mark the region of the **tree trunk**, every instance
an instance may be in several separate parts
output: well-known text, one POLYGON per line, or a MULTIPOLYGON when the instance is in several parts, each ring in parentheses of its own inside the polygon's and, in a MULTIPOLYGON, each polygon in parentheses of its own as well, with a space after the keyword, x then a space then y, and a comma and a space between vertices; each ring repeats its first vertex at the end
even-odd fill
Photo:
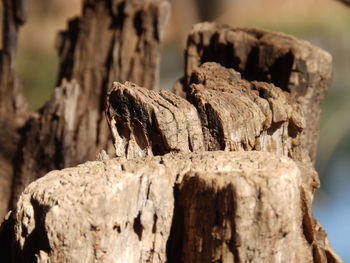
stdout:
POLYGON ((223 67, 216 63, 207 63, 202 65, 193 72, 190 83, 185 91, 188 100, 165 91, 156 92, 147 90, 130 83, 121 84, 116 82, 107 99, 107 119, 110 124, 117 156, 131 158, 161 155, 168 153, 208 151, 251 151, 255 150, 270 152, 291 158, 303 167, 303 181, 308 193, 319 187, 318 175, 310 172, 312 166, 307 152, 302 143, 302 135, 305 128, 304 116, 298 102, 279 88, 270 83, 243 80, 238 72, 223 67))
POLYGON ((340 262, 320 236, 314 241, 307 238, 307 227, 313 223, 307 220, 310 216, 302 199, 302 181, 300 171, 296 164, 290 159, 263 152, 206 152, 199 154, 170 154, 163 156, 134 159, 119 158, 102 162, 91 162, 78 167, 55 171, 27 187, 20 199, 16 216, 13 261, 18 262, 152 262, 333 262, 340 262), (324 257, 321 261, 315 251, 319 251, 324 257))
MULTIPOLYGON (((313 46, 309 43, 288 35, 255 29, 230 28, 209 23, 202 23, 195 26, 188 38, 185 59, 186 68, 183 82, 185 86, 189 84, 193 71, 205 62, 216 62, 228 68, 232 68, 241 73, 243 78, 251 81, 255 80, 271 83, 287 92, 296 99, 304 111, 306 128, 302 136, 302 144, 308 151, 310 158, 314 163, 319 133, 320 103, 326 91, 330 84, 332 72, 332 56, 318 47, 313 46)), ((177 87, 179 95, 182 88, 177 87)))
POLYGON ((15 208, 19 196, 26 185, 50 171, 76 165, 89 160, 94 160, 99 151, 109 148, 109 130, 103 114, 105 97, 112 80, 120 81, 131 80, 150 89, 156 89, 158 85, 160 56, 162 38, 169 11, 169 5, 166 0, 120 1, 89 1, 85 0, 83 6, 83 12, 81 17, 70 21, 68 30, 61 33, 58 48, 61 62, 58 82, 61 86, 56 88, 50 101, 40 110, 38 114, 27 122, 23 131, 18 153, 16 157, 15 177, 12 194, 11 207, 15 208))

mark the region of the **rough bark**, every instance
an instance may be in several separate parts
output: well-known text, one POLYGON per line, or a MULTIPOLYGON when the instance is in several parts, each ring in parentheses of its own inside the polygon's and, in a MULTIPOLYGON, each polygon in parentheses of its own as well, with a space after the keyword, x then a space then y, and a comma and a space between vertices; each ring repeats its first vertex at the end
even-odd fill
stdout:
POLYGON ((2 0, 3 9, 2 36, 2 50, 0 50, 0 168, 0 219, 6 214, 8 207, 8 203, 11 193, 11 187, 13 176, 12 162, 15 154, 20 137, 18 131, 23 125, 28 116, 28 105, 22 93, 22 87, 20 82, 14 71, 16 50, 19 27, 25 22, 25 18, 24 0, 12 1, 14 0, 2 0))
POLYGON ((112 133, 117 156, 132 158, 157 155, 163 155, 170 152, 195 152, 204 150, 204 143, 202 131, 199 118, 196 109, 187 101, 171 93, 164 90, 158 92, 145 89, 128 82, 123 85, 119 83, 115 82, 107 98, 107 119, 111 128, 112 133))
POLYGON ((193 72, 188 87, 184 91, 189 101, 164 91, 159 92, 151 91, 138 87, 131 83, 115 83, 107 98, 107 118, 111 128, 117 156, 125 156, 130 158, 159 155, 177 152, 196 152, 204 150, 247 151, 257 150, 271 152, 281 156, 288 156, 298 163, 302 171, 302 176, 305 192, 311 201, 314 192, 320 185, 317 173, 315 173, 305 148, 302 144, 302 132, 305 127, 303 114, 297 101, 285 92, 271 84, 262 82, 242 80, 240 74, 232 69, 227 69, 216 63, 205 63, 193 72))
POLYGON ((198 111, 202 124, 204 136, 206 143, 206 150, 218 150, 235 151, 244 150, 248 151, 253 150, 259 150, 273 152, 279 155, 289 156, 296 160, 300 161, 304 159, 302 148, 300 142, 300 137, 301 133, 304 128, 304 119, 298 104, 285 93, 278 88, 271 84, 256 81, 250 82, 241 79, 240 74, 231 69, 227 69, 215 63, 206 63, 192 73, 191 80, 186 91, 188 99, 194 104, 198 111))
POLYGON ((288 35, 255 29, 234 28, 208 23, 196 24, 189 36, 185 56, 186 67, 183 82, 186 87, 193 71, 206 62, 216 62, 228 68, 232 68, 241 73, 244 79, 261 81, 271 83, 289 93, 300 103, 305 115, 306 130, 304 128, 302 143, 308 150, 311 160, 315 160, 316 149, 319 133, 320 103, 324 96, 325 92, 330 84, 332 71, 332 58, 327 52, 304 41, 288 35))
POLYGON ((118 0, 91 1, 85 0, 83 4, 82 16, 69 22, 68 30, 61 33, 58 43, 58 48, 61 61, 59 79, 60 88, 56 88, 50 101, 40 110, 38 115, 30 119, 22 133, 22 139, 16 159, 17 165, 12 200, 12 208, 15 207, 18 197, 26 185, 37 178, 41 177, 49 171, 79 164, 89 160, 94 160, 99 151, 109 148, 110 135, 104 115, 104 102, 108 87, 114 79, 120 81, 131 80, 150 89, 158 88, 160 53, 164 29, 169 11, 169 3, 165 0, 150 0, 136 1, 118 0))
POLYGON ((24 116, 22 122, 15 118, 22 116, 17 105, 9 94, 17 88, 12 67, 15 47, 13 40, 19 25, 23 20, 22 1, 5 1, 5 21, 14 21, 6 32, 4 43, 10 43, 1 58, 7 58, 8 73, 1 72, 0 100, 8 100, 4 105, 18 111, 10 124, 5 123, 10 132, 20 129, 20 136, 15 137, 10 156, 5 162, 15 161, 15 176, 12 204, 14 208, 18 197, 24 187, 50 170, 71 166, 94 158, 101 149, 108 149, 109 140, 107 126, 103 116, 104 98, 112 81, 122 82, 129 80, 136 83, 114 84, 107 98, 107 117, 112 132, 117 158, 110 161, 104 151, 99 156, 104 162, 90 162, 77 167, 53 172, 29 185, 21 196, 14 217, 9 216, 0 227, 0 251, 4 258, 16 262, 281 262, 342 262, 331 249, 325 233, 310 213, 314 190, 319 186, 317 174, 313 169, 308 156, 314 157, 319 113, 319 104, 330 78, 330 55, 307 43, 285 35, 250 29, 233 29, 206 23, 195 27, 188 40, 185 77, 177 85, 186 99, 167 92, 148 90, 156 88, 160 46, 169 6, 167 0, 84 0, 82 17, 70 21, 68 30, 62 33, 58 46, 61 62, 58 86, 50 100, 38 113, 24 116), (3 83, 14 88, 3 93, 3 83))
POLYGON ((117 83, 107 97, 107 117, 109 121, 117 151, 117 156, 135 157, 149 155, 160 155, 171 152, 185 152, 203 150, 247 151, 254 150, 273 152, 279 155, 289 156, 298 161, 308 161, 301 144, 301 133, 304 127, 304 120, 298 103, 289 97, 287 93, 271 84, 255 81, 251 82, 241 79, 240 74, 232 69, 227 69, 216 63, 205 63, 193 72, 188 87, 185 91, 188 101, 165 91, 157 92, 136 87, 128 82, 124 85, 117 83))
POLYGON ((103 162, 91 162, 77 167, 52 172, 28 186, 20 198, 15 221, 16 236, 14 245, 16 249, 12 255, 15 262, 35 261, 42 262, 219 262, 341 262, 336 258, 332 259, 329 255, 333 253, 328 246, 322 248, 321 242, 310 243, 305 233, 305 225, 310 214, 304 208, 300 170, 292 160, 263 152, 207 152, 199 154, 171 154, 163 156, 132 159, 119 158, 103 162), (326 257, 320 260, 314 250, 322 252, 326 257))
MULTIPOLYGON (((301 220, 299 199, 300 193, 298 187, 300 179, 295 168, 286 167, 277 171, 271 172, 271 170, 263 171, 256 170, 249 173, 226 172, 211 174, 198 172, 186 175, 183 183, 179 188, 178 209, 183 211, 183 215, 179 216, 178 224, 183 226, 180 232, 184 235, 182 239, 182 253, 173 253, 181 256, 171 262, 313 262, 312 256, 300 227, 301 220)), ((269 160, 271 167, 276 166, 269 160)))
MULTIPOLYGON (((289 156, 295 160, 301 172, 301 183, 300 192, 303 214, 302 218, 303 232, 313 255, 311 260, 302 252, 291 253, 283 260, 290 262, 342 262, 331 249, 325 233, 312 216, 311 207, 314 192, 319 186, 318 176, 311 164, 307 148, 302 143, 302 134, 304 127, 304 116, 297 99, 274 85, 264 82, 242 80, 240 74, 234 70, 225 68, 216 63, 204 63, 193 71, 183 91, 188 101, 165 92, 148 91, 131 83, 115 83, 107 98, 107 115, 114 139, 117 155, 131 157, 161 155, 168 153, 192 151, 191 147, 181 147, 181 145, 191 145, 190 134, 196 133, 197 138, 204 141, 204 149, 212 151, 222 150, 229 151, 249 151, 260 150, 272 152, 281 156, 289 156), (183 113, 190 118, 192 126, 182 119, 183 113), (198 117, 194 118, 194 107, 198 113, 198 117), (183 110, 179 111, 179 104, 183 110), (159 145, 163 146, 160 152, 159 145)), ((221 196, 227 196, 227 190, 235 197, 238 191, 228 190, 232 183, 228 178, 221 183, 223 189, 211 188, 204 190, 200 188, 196 194, 192 184, 188 188, 178 189, 181 210, 175 209, 174 220, 178 221, 172 230, 183 234, 192 231, 194 236, 199 235, 198 239, 181 237, 176 237, 178 244, 172 244, 170 262, 201 262, 208 258, 229 262, 246 262, 250 260, 261 262, 279 262, 277 258, 282 256, 276 252, 275 258, 269 256, 260 250, 253 247, 257 238, 254 231, 246 238, 247 247, 240 247, 235 251, 229 251, 225 244, 236 241, 237 236, 227 237, 230 227, 225 225, 217 230, 217 225, 203 220, 206 207, 210 212, 221 203, 239 206, 230 199, 226 199, 221 196), (183 207, 191 211, 184 215, 183 207), (203 196, 203 192, 208 191, 207 195, 203 196), (214 237, 210 238, 213 232, 214 237)), ((281 247, 276 248, 272 245, 278 237, 272 235, 273 230, 269 227, 271 242, 264 250, 283 251, 281 247)), ((200 173, 190 177, 203 187, 207 186, 206 177, 200 173)), ((221 210, 215 214, 223 221, 228 209, 224 204, 221 210)), ((279 196, 278 201, 283 208, 289 205, 290 201, 283 202, 283 198, 279 196)), ((287 216, 288 220, 294 221, 293 216, 287 216)), ((286 191, 278 190, 273 192, 287 193, 286 191)), ((255 185, 264 185, 261 180, 255 185)), ((263 201, 273 200, 273 196, 263 201)), ((230 177, 224 173, 223 178, 230 177)), ((257 228, 261 227, 259 222, 257 228)))

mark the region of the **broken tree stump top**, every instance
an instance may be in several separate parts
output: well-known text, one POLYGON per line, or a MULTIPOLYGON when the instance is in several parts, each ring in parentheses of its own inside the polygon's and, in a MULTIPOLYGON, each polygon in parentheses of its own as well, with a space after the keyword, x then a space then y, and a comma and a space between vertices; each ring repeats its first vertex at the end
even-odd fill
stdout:
POLYGON ((313 251, 331 256, 333 252, 324 240, 319 238, 306 203, 302 199, 302 183, 300 170, 291 159, 264 152, 210 152, 186 154, 170 154, 163 156, 132 159, 118 158, 102 162, 89 162, 74 168, 69 168, 59 171, 53 171, 29 185, 20 197, 15 219, 15 252, 13 256, 16 263, 36 258, 37 262, 111 262, 211 262, 211 258, 226 262, 324 262, 315 260, 313 251))
POLYGON ((306 127, 303 132, 303 146, 307 148, 311 160, 315 161, 316 150, 319 132, 320 104, 330 84, 332 75, 332 56, 324 50, 305 41, 289 35, 258 29, 236 28, 205 22, 194 26, 188 38, 185 54, 185 68, 184 85, 188 85, 193 71, 206 62, 216 62, 227 68, 232 68, 241 73, 243 78, 251 81, 255 80, 270 83, 290 93, 300 104, 304 112, 306 127))

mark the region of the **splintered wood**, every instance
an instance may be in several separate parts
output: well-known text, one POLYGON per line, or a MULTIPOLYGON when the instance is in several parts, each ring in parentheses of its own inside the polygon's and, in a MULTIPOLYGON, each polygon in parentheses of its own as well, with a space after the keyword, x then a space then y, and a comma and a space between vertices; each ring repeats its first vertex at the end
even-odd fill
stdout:
POLYGON ((132 158, 157 155, 162 155, 171 152, 181 152, 200 151, 204 150, 204 141, 199 118, 196 109, 187 101, 169 92, 163 90, 159 92, 146 90, 131 83, 125 83, 125 85, 118 83, 114 83, 113 89, 111 90, 107 99, 107 105, 106 109, 108 121, 110 125, 114 141, 117 156, 132 158))
MULTIPOLYGON (((175 189, 175 204, 172 229, 168 242, 167 262, 342 262, 330 247, 326 234, 312 215, 312 202, 315 189, 319 187, 318 176, 313 167, 317 142, 320 110, 319 105, 329 84, 331 76, 331 58, 329 54, 314 46, 290 36, 252 29, 235 29, 205 23, 195 26, 189 37, 186 53, 186 65, 185 76, 174 85, 176 96, 166 91, 150 91, 129 82, 123 84, 115 82, 107 97, 106 114, 112 133, 117 156, 133 158, 177 153, 176 158, 188 158, 193 162, 197 161, 190 152, 211 151, 248 151, 253 157, 259 151, 292 158, 296 163, 300 178, 299 190, 291 190, 290 178, 281 183, 266 181, 262 173, 257 171, 251 176, 242 178, 226 170, 213 175, 194 170, 183 176, 175 189), (300 199, 303 207, 291 207, 294 199, 300 199), (277 245, 277 241, 290 239, 294 241, 277 245), (302 222, 299 214, 293 210, 302 209, 302 222), (279 212, 288 207, 292 213, 279 212), (301 238, 290 234, 298 235, 298 231, 302 232, 301 238), (297 247, 299 241, 307 246, 297 247), (287 224, 277 222, 286 219, 287 224), (264 233, 264 226, 269 229, 264 233)), ((207 159, 201 159, 203 166, 207 165, 207 159)), ((276 177, 282 181, 282 174, 276 177)))
POLYGON ((295 98, 302 108, 304 114, 306 127, 302 135, 302 144, 308 151, 310 158, 314 163, 319 133, 320 104, 330 83, 332 74, 332 58, 330 54, 310 43, 285 34, 256 29, 232 28, 211 23, 200 23, 194 27, 188 38, 185 59, 186 68, 184 80, 185 84, 189 82, 193 71, 206 62, 216 62, 228 68, 232 68, 241 73, 243 78, 251 81, 255 80, 270 83, 289 93, 291 97, 295 98))
MULTIPOLYGON (((206 152, 199 154, 182 154, 132 159, 118 158, 104 162, 90 162, 75 168, 70 168, 60 171, 54 171, 29 186, 22 195, 18 204, 14 257, 18 263, 34 258, 39 262, 133 262, 240 262, 314 262, 312 248, 305 238, 303 230, 303 204, 301 200, 301 182, 300 171, 293 161, 287 158, 261 152, 206 152), (27 245, 34 233, 40 241, 27 245)), ((321 251, 328 249, 321 247, 321 251)))
MULTIPOLYGON (((15 210, 0 227, 0 252, 7 262, 118 262, 123 263, 170 262, 205 262, 240 263, 249 262, 336 263, 342 262, 331 249, 326 234, 312 215, 313 193, 319 186, 318 176, 312 165, 316 151, 320 110, 319 105, 330 82, 331 74, 331 55, 304 41, 283 34, 254 29, 231 28, 210 23, 197 24, 187 39, 185 75, 175 84, 174 93, 157 90, 161 43, 170 5, 167 0, 84 0, 82 17, 69 21, 68 30, 61 33, 58 47, 61 60, 58 86, 49 102, 37 113, 29 114, 17 105, 22 96, 15 99, 11 94, 19 92, 12 69, 13 49, 6 49, 1 56, 3 71, 0 75, 0 124, 8 126, 0 134, 15 131, 13 140, 0 149, 0 164, 10 171, 9 176, 0 174, 0 186, 13 184, 11 203, 15 210), (58 171, 53 171, 41 178, 45 173, 94 159, 97 154, 101 160, 58 171), (24 114, 23 120, 4 117, 6 111, 24 114), (112 139, 116 158, 110 159, 105 151, 110 152, 112 139), (108 124, 113 138, 108 133, 108 124)), ((5 21, 22 22, 22 12, 14 21, 11 1, 5 0, 5 21)), ((19 24, 11 24, 4 43, 15 39, 19 24)), ((11 191, 5 192, 0 197, 6 205, 11 191)), ((0 214, 7 210, 7 206, 0 207, 0 214)))
POLYGON ((103 149, 112 149, 109 130, 104 115, 104 101, 108 88, 113 80, 124 81, 129 80, 150 89, 157 88, 159 75, 160 54, 163 34, 169 13, 169 4, 166 0, 118 1, 87 1, 83 2, 83 12, 81 17, 71 20, 66 31, 60 33, 58 48, 60 58, 59 87, 55 89, 53 96, 37 114, 28 120, 22 132, 22 138, 16 157, 16 171, 13 188, 11 207, 15 207, 19 195, 26 185, 50 171, 76 165, 96 158, 97 154, 103 149))
POLYGON ((188 101, 165 91, 157 92, 138 87, 130 83, 121 84, 116 82, 107 99, 107 114, 116 147, 116 156, 136 157, 150 155, 160 155, 171 152, 188 152, 202 150, 223 150, 227 151, 256 150, 266 151, 290 157, 301 162, 306 158, 300 141, 301 133, 304 127, 304 122, 300 108, 296 102, 285 92, 271 84, 260 82, 251 82, 241 79, 240 74, 232 69, 227 69, 216 63, 205 63, 193 72, 188 86, 185 90, 188 101))

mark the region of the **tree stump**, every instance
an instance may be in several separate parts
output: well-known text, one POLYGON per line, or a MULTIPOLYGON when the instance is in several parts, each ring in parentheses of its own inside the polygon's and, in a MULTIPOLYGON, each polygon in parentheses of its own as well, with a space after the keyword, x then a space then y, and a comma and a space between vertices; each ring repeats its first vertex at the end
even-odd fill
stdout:
MULTIPOLYGON (((185 56, 185 75, 182 81, 184 86, 188 86, 193 72, 202 64, 206 62, 216 62, 228 68, 232 68, 241 73, 243 78, 251 81, 256 80, 271 83, 288 93, 297 100, 304 112, 306 128, 303 133, 302 138, 303 147, 307 149, 311 159, 314 163, 319 133, 320 103, 330 83, 332 74, 332 56, 325 51, 307 42, 285 34, 256 29, 232 28, 211 23, 201 23, 195 25, 188 38, 185 56)), ((176 88, 178 95, 182 93, 181 85, 176 88)))
MULTIPOLYGON (((319 104, 329 83, 331 74, 331 56, 315 46, 290 36, 256 29, 237 29, 206 23, 195 26, 188 39, 185 75, 175 86, 176 94, 157 90, 160 46, 170 4, 164 0, 84 0, 82 17, 70 21, 67 32, 62 32, 58 47, 61 59, 58 86, 49 102, 36 113, 29 113, 14 103, 12 94, 18 93, 13 70, 16 34, 19 26, 24 20, 23 0, 13 2, 5 0, 4 69, 1 73, 0 102, 8 100, 0 110, 0 123, 7 126, 1 132, 11 134, 9 144, 0 150, 0 164, 4 163, 10 173, 4 175, 6 186, 14 173, 11 203, 14 210, 0 226, 0 251, 5 262, 243 262, 342 262, 330 247, 326 234, 311 214, 313 195, 320 183, 313 167, 318 134, 319 104), (113 140, 116 158, 111 160, 105 152, 99 154, 101 160, 58 171, 53 171, 41 178, 48 171, 75 165, 94 158, 100 149, 110 150, 109 143, 113 140), (103 114, 104 106, 112 137, 111 141, 103 114), (14 118, 4 118, 8 109, 14 118)), ((8 202, 8 191, 3 197, 8 202)))
POLYGON ((319 242, 310 243, 305 233, 307 212, 302 201, 302 183, 300 169, 291 159, 274 155, 269 153, 257 152, 209 152, 186 154, 170 154, 163 156, 132 159, 119 158, 101 162, 90 162, 80 166, 52 172, 28 186, 19 200, 15 224, 15 249, 13 255, 14 262, 133 262, 315 262, 337 262, 329 247, 321 247, 319 242), (313 252, 316 248, 329 257, 324 261, 319 261, 313 252))
POLYGON ((105 1, 83 1, 83 9, 82 16, 70 21, 67 31, 61 32, 58 44, 58 49, 60 57, 60 69, 58 81, 59 87, 55 89, 53 96, 37 114, 28 120, 22 131, 21 138, 15 158, 15 175, 12 192, 11 209, 15 208, 19 196, 26 185, 50 171, 76 165, 89 160, 94 160, 101 150, 111 148, 109 130, 104 115, 104 101, 110 82, 116 80, 123 81, 128 80, 133 81, 150 89, 156 89, 158 85, 161 43, 163 38, 163 33, 169 12, 169 4, 166 0, 120 1, 105 1))

